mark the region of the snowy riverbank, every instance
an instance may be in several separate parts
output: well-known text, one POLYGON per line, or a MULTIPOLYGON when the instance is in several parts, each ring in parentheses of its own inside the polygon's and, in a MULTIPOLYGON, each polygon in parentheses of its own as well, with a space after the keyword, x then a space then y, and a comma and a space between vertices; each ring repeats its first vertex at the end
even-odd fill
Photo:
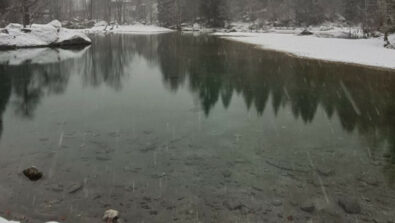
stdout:
MULTIPOLYGON (((384 43, 383 38, 359 39, 322 38, 315 36, 300 36, 292 34, 264 33, 253 33, 235 32, 233 33, 215 33, 214 35, 220 36, 222 38, 256 45, 264 49, 275 50, 291 54, 297 56, 307 58, 317 59, 336 62, 341 62, 386 68, 395 69, 395 50, 383 48, 384 43)), ((395 41, 395 35, 390 36, 390 40, 393 44, 395 41)))
MULTIPOLYGON (((4 218, 0 217, 0 223, 21 223, 18 221, 14 221, 10 220, 10 221, 4 218)), ((46 222, 49 223, 57 223, 59 222, 55 222, 51 221, 53 222, 46 222)))
POLYGON ((172 32, 175 30, 168 29, 166 28, 153 25, 144 25, 140 24, 128 25, 108 25, 105 23, 98 23, 92 28, 79 30, 85 33, 93 34, 96 33, 115 33, 136 34, 158 34, 163 33, 172 32))
POLYGON ((55 20, 50 23, 46 24, 34 24, 26 28, 19 24, 11 24, 4 28, 0 30, 0 49, 28 48, 35 47, 45 47, 49 46, 54 47, 61 47, 75 45, 88 45, 92 42, 85 34, 75 30, 67 29, 62 27, 60 22, 55 20))
POLYGON ((1 217, 0 218, 0 223, 18 223, 20 222, 13 221, 9 221, 1 217))

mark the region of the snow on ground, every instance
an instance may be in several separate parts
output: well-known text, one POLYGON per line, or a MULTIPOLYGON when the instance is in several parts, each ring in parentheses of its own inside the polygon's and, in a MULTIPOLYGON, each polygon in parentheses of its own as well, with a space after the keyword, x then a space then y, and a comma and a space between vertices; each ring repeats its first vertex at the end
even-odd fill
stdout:
POLYGON ((0 223, 20 223, 16 221, 9 221, 1 217, 0 218, 0 223))
POLYGON ((81 45, 86 45, 91 43, 91 41, 85 34, 78 31, 62 28, 60 22, 55 20, 48 24, 34 24, 30 26, 25 29, 19 24, 10 24, 5 28, 0 30, 0 49, 17 48, 39 47, 50 46, 56 46, 81 45))
MULTIPOLYGON (((5 219, 5 218, 0 217, 0 223, 21 223, 18 221, 13 221, 9 220, 11 221, 5 219)), ((57 223, 59 222, 55 222, 51 221, 52 222, 46 222, 49 223, 57 223)))
MULTIPOLYGON (((341 62, 366 65, 371 66, 395 69, 395 50, 387 49, 383 47, 384 43, 383 38, 360 39, 321 38, 314 36, 300 36, 292 34, 264 33, 217 33, 213 34, 227 39, 256 45, 265 49, 280 51, 301 57, 317 59, 337 62, 341 62)), ((390 37, 393 44, 395 41, 395 35, 390 37)))
POLYGON ((292 34, 300 34, 302 31, 307 30, 314 33, 314 35, 321 37, 334 38, 363 38, 364 36, 363 30, 361 26, 350 26, 339 23, 329 23, 331 22, 324 23, 318 26, 302 27, 276 27, 268 25, 269 26, 263 26, 260 28, 257 27, 258 25, 252 23, 234 22, 229 25, 232 27, 230 30, 238 32, 244 32, 267 33, 292 34))
POLYGON ((0 64, 14 65, 18 65, 26 63, 33 64, 44 64, 55 63, 69 59, 75 58, 79 58, 83 56, 90 47, 86 47, 82 49, 61 49, 49 48, 45 48, 21 49, 12 50, 0 51, 0 64))
POLYGON ((169 32, 172 32, 173 30, 153 25, 144 25, 140 24, 130 25, 108 25, 108 27, 106 23, 97 23, 95 27, 88 29, 81 30, 86 33, 117 33, 144 34, 157 34, 169 32))

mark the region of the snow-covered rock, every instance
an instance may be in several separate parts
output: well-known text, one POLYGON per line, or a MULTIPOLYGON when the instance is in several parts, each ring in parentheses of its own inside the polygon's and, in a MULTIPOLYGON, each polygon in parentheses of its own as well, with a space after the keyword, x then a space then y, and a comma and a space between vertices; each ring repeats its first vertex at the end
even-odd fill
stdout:
POLYGON ((78 31, 62 28, 60 22, 55 20, 48 24, 34 24, 29 27, 25 28, 18 24, 12 24, 8 25, 5 29, 0 30, 0 49, 24 48, 33 47, 57 46, 80 45, 89 45, 92 41, 83 33, 78 31))
POLYGON ((91 42, 90 38, 86 36, 87 35, 81 32, 77 32, 69 29, 61 29, 59 33, 58 40, 51 45, 60 46, 80 45, 87 45, 91 43, 91 42))

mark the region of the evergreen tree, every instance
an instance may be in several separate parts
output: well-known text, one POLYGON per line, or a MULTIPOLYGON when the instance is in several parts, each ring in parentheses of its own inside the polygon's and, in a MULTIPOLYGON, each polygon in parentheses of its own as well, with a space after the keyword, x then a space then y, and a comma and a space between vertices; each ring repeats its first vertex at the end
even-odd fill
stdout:
POLYGON ((323 10, 317 0, 298 0, 295 11, 296 13, 296 17, 297 23, 301 24, 308 25, 318 24, 324 20, 323 10))
POLYGON ((362 22, 364 17, 362 12, 365 7, 364 4, 365 0, 346 0, 348 1, 344 1, 344 15, 347 21, 351 22, 352 23, 362 22))
POLYGON ((227 11, 227 4, 226 0, 202 0, 200 4, 200 13, 204 19, 205 19, 208 26, 213 27, 223 27, 225 23, 227 16, 226 17, 227 11))
POLYGON ((167 27, 171 27, 176 25, 177 23, 177 0, 158 0, 158 16, 159 24, 162 26, 167 27))

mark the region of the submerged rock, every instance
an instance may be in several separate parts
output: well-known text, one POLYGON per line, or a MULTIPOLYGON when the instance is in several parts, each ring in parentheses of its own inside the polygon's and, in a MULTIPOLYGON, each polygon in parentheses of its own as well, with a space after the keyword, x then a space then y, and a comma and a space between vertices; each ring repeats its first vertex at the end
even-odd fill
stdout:
POLYGON ((105 212, 103 218, 103 220, 107 223, 116 223, 118 221, 119 217, 119 212, 116 210, 110 209, 106 211, 105 212))
POLYGON ((315 210, 315 206, 313 202, 308 201, 308 202, 303 203, 300 207, 301 210, 309 213, 313 212, 315 210))
POLYGON ((152 209, 149 213, 151 214, 149 215, 157 215, 159 213, 157 211, 153 210, 152 209))
POLYGON ((232 176, 232 172, 228 170, 226 170, 222 172, 222 175, 226 178, 228 178, 232 176))
POLYGON ((339 206, 342 207, 345 212, 349 214, 357 214, 361 213, 361 207, 359 203, 356 199, 344 198, 340 198, 338 201, 339 206))
POLYGON ((55 192, 62 192, 64 190, 63 185, 59 184, 55 184, 53 185, 52 185, 48 188, 51 190, 55 192))
POLYGON ((68 193, 73 194, 79 191, 83 188, 83 184, 81 183, 73 183, 73 184, 69 186, 68 191, 68 193))
POLYGON ((360 178, 360 182, 361 181, 371 186, 376 186, 376 187, 380 185, 380 182, 378 178, 374 175, 368 174, 369 175, 365 175, 360 178))
POLYGON ((32 181, 37 181, 42 178, 43 174, 35 167, 29 167, 31 168, 26 168, 28 169, 23 170, 23 174, 32 181))
POLYGON ((224 201, 223 204, 227 209, 231 211, 238 210, 242 209, 244 206, 241 202, 233 201, 224 201))
POLYGON ((349 221, 346 221, 343 215, 331 209, 324 209, 317 211, 317 212, 312 218, 310 222, 329 223, 349 223, 349 221))
POLYGON ((322 176, 327 177, 335 175, 335 170, 331 169, 333 168, 325 167, 318 167, 316 170, 318 174, 322 176))
POLYGON ((277 207, 282 205, 283 204, 281 200, 273 200, 271 203, 272 205, 277 207))

